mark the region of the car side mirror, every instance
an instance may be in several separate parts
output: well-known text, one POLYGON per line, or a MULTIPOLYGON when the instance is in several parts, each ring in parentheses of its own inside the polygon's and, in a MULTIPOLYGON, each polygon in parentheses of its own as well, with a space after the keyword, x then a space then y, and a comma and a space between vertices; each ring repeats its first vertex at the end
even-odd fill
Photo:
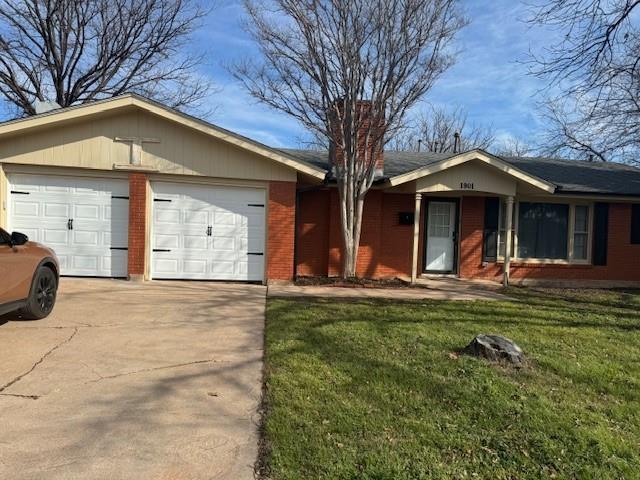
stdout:
POLYGON ((10 242, 11 246, 20 246, 25 244, 29 241, 28 236, 22 233, 18 232, 13 232, 10 238, 10 242))

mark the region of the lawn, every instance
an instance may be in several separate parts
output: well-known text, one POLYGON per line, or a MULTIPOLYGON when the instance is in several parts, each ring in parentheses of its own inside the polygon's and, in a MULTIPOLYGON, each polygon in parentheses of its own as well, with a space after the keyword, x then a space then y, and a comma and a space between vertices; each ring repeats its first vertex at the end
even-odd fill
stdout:
POLYGON ((512 479, 534 478, 625 479, 640 478, 640 292, 511 289, 508 293, 518 300, 512 302, 384 301, 353 301, 269 299, 266 329, 266 407, 264 461, 268 476, 274 479, 380 479, 465 478, 512 479), (526 368, 516 369, 457 354, 477 333, 498 333, 514 339, 531 359, 526 368))

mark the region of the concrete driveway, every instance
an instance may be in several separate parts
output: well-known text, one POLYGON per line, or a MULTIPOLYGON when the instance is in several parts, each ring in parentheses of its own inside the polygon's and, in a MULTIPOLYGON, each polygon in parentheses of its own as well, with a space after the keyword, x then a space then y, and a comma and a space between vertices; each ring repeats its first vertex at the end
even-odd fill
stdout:
POLYGON ((190 282, 154 282, 139 284, 124 281, 62 278, 57 306, 49 318, 38 321, 21 321, 8 315, 0 318, 0 479, 177 479, 253 479, 253 467, 257 454, 257 429, 261 385, 265 291, 263 286, 190 282))

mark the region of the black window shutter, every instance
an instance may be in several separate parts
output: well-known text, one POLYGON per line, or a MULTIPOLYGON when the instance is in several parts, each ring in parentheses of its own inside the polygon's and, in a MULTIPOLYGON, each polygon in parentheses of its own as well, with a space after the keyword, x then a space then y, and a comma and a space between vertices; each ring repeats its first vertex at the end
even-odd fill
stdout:
POLYGON ((631 244, 640 244, 640 204, 632 204, 631 221, 631 238, 630 240, 631 244))
POLYGON ((498 197, 486 197, 485 201, 483 244, 483 262, 493 262, 497 261, 499 217, 499 211, 500 201, 498 197))
POLYGON ((602 266, 607 265, 608 231, 609 203, 596 203, 594 206, 594 221, 593 256, 593 264, 602 266))

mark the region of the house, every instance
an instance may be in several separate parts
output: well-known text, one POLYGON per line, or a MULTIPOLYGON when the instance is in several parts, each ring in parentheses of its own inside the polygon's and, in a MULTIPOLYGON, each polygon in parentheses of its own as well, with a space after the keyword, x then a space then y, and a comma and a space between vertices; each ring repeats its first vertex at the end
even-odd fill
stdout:
MULTIPOLYGON (((290 280, 297 276, 339 275, 341 239, 337 190, 328 175, 327 151, 275 149, 135 95, 126 95, 0 124, 0 225, 7 230, 18 230, 54 248, 60 258, 62 274, 143 279, 189 279, 269 282, 290 280)), ((366 199, 357 269, 360 276, 416 278, 425 273, 456 275, 463 278, 502 279, 506 271, 512 281, 581 280, 625 285, 640 281, 640 169, 624 165, 537 158, 500 158, 479 150, 455 154, 383 152, 378 160, 380 173, 366 199)))

